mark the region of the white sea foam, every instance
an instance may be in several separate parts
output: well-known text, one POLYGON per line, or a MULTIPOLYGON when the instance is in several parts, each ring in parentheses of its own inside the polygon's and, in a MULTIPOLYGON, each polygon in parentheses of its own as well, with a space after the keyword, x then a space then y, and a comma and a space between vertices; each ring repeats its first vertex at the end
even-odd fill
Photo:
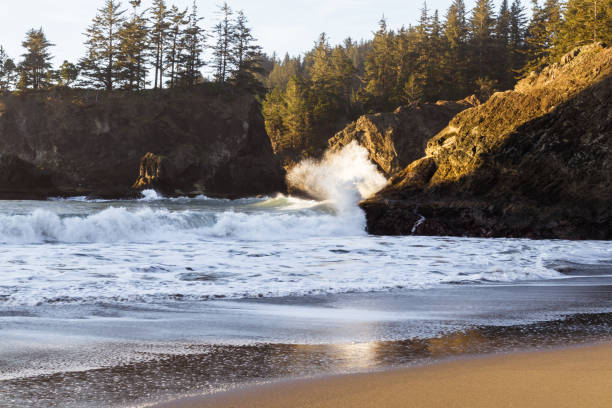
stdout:
POLYGON ((144 199, 115 203, 86 201, 0 202, 0 305, 31 305, 40 302, 167 301, 179 294, 181 299, 230 298, 387 290, 398 287, 416 289, 451 283, 480 284, 565 278, 550 265, 566 262, 593 264, 604 261, 612 265, 612 243, 409 237, 370 237, 364 231, 365 218, 357 203, 384 185, 384 179, 367 159, 367 152, 355 144, 329 155, 319 162, 305 161, 290 173, 290 181, 321 201, 282 196, 232 201, 201 198, 166 199, 153 192, 147 192, 144 199))
POLYGON ((157 191, 150 189, 146 190, 144 190, 140 193, 144 196, 139 200, 142 201, 154 201, 163 199, 163 195, 162 197, 157 191))
MULTIPOLYGON (((40 302, 166 302, 180 295, 180 299, 195 299, 295 296, 331 293, 385 291, 399 287, 418 290, 446 284, 471 284, 512 283, 526 281, 556 280, 562 282, 566 277, 550 266, 558 261, 578 259, 591 264, 612 259, 612 244, 604 242, 541 241, 414 237, 377 237, 361 236, 341 237, 287 238, 279 240, 241 241, 225 238, 226 232, 234 227, 221 223, 209 230, 206 240, 154 242, 145 243, 45 244, 34 247, 27 245, 5 245, 0 253, 2 280, 0 287, 0 305, 34 305, 40 302)), ((256 225, 251 225, 249 234, 256 235, 266 233, 256 225)))
POLYGON ((27 215, 0 215, 0 243, 11 244, 66 243, 106 243, 121 242, 148 243, 174 240, 182 242, 212 238, 225 238, 249 241, 299 239, 303 238, 357 235, 365 235, 361 224, 339 222, 336 216, 323 213, 306 214, 302 212, 266 213, 267 212, 251 213, 227 211, 214 214, 209 212, 191 211, 172 212, 165 209, 144 208, 136 210, 130 210, 123 208, 111 207, 100 212, 86 216, 67 216, 61 217, 50 211, 38 209, 27 215))
POLYGON ((355 213, 359 201, 373 195, 385 186, 386 180, 369 159, 367 150, 353 141, 341 150, 337 152, 328 151, 322 160, 318 161, 309 159, 303 161, 290 171, 287 178, 291 185, 306 192, 317 199, 332 201, 340 213, 355 213))

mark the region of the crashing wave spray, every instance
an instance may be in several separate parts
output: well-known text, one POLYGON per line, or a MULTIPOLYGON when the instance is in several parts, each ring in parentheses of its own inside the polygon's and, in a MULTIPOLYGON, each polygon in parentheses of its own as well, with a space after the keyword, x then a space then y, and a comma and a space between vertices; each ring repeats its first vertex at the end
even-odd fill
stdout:
POLYGON ((328 151, 320 161, 309 159, 303 161, 290 171, 287 178, 289 185, 307 193, 315 198, 320 200, 331 201, 338 211, 340 215, 358 212, 362 214, 357 205, 360 200, 365 199, 379 191, 386 185, 386 179, 369 159, 368 151, 354 141, 337 152, 328 151))
POLYGON ((251 204, 243 203, 234 208, 235 203, 218 200, 211 206, 206 206, 207 198, 166 200, 153 191, 147 191, 137 205, 130 203, 125 207, 98 207, 102 202, 94 201, 98 205, 86 214, 59 214, 40 207, 27 214, 0 213, 0 244, 87 243, 106 243, 129 242, 143 243, 160 242, 197 242, 203 239, 231 239, 260 241, 273 240, 286 240, 316 237, 355 236, 365 234, 365 215, 357 205, 359 201, 377 192, 386 184, 386 180, 369 160, 367 150, 353 142, 338 152, 328 152, 321 161, 305 160, 291 171, 288 177, 289 184, 306 192, 321 201, 326 201, 326 205, 320 207, 315 203, 290 197, 278 197, 264 201, 258 200, 251 204), (148 206, 146 202, 162 201, 164 206, 148 206), (331 214, 321 208, 333 206, 337 214, 331 214), (172 205, 184 203, 191 203, 188 209, 172 205))

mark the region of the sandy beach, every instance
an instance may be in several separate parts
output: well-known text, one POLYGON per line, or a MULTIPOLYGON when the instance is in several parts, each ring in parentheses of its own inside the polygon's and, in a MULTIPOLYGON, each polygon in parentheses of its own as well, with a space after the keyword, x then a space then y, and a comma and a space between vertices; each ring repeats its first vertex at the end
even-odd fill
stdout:
POLYGON ((612 343, 569 349, 531 352, 463 359, 428 366, 377 373, 341 376, 299 381, 293 381, 261 386, 199 398, 188 399, 160 405, 156 408, 311 408, 325 408, 348 407, 356 408, 393 407, 446 407, 486 408, 497 407, 573 407, 612 407, 612 343))

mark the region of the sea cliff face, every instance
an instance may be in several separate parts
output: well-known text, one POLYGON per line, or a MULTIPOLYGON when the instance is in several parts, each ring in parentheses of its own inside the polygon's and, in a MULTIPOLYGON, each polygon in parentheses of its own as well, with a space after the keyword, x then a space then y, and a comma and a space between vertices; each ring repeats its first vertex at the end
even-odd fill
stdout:
MULTIPOLYGON (((190 90, 134 93, 120 92, 103 92, 62 89, 44 92, 0 96, 0 154, 10 155, 30 165, 49 178, 48 188, 38 188, 41 193, 51 191, 56 195, 92 195, 106 197, 124 197, 136 194, 136 189, 155 188, 168 195, 199 194, 233 197, 272 193, 285 190, 284 172, 273 152, 265 130, 258 103, 251 95, 226 95, 212 94, 201 87, 190 90), (155 177, 143 178, 141 162, 147 154, 159 158, 160 167, 154 171, 155 177)), ((0 187, 0 193, 12 191, 11 199, 20 191, 26 191, 29 199, 32 192, 19 178, 6 179, 0 187)))
POLYGON ((328 141, 331 152, 340 150, 354 141, 368 150, 370 158, 387 177, 396 173, 415 160, 421 157, 424 153, 428 140, 442 130, 456 114, 479 103, 475 96, 456 102, 440 101, 436 103, 414 103, 400 107, 394 112, 365 115, 350 124, 328 141))
POLYGON ((559 62, 520 81, 514 90, 495 94, 486 103, 461 112, 438 134, 428 142, 425 157, 419 159, 391 178, 387 187, 374 197, 361 204, 367 215, 368 231, 374 234, 404 234, 589 239, 612 239, 612 119, 612 50, 601 44, 592 44, 572 51, 559 62))

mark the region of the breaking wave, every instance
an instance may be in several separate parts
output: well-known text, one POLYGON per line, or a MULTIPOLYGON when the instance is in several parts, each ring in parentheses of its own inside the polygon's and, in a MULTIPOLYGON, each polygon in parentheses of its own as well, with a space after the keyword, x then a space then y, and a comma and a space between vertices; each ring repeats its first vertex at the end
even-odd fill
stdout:
POLYGON ((314 237, 365 236, 365 217, 357 203, 382 188, 386 181, 369 160, 365 149, 354 143, 337 152, 329 153, 320 161, 307 160, 299 164, 288 176, 289 182, 322 201, 307 200, 279 195, 273 198, 231 201, 209 199, 205 197, 166 199, 152 190, 143 192, 144 198, 118 207, 98 201, 75 199, 78 203, 101 205, 96 212, 89 212, 83 215, 66 214, 61 215, 47 209, 39 208, 28 214, 0 214, 0 243, 11 244, 66 243, 88 243, 189 241, 219 238, 260 241, 287 240, 314 237), (188 205, 181 208, 167 209, 178 205, 188 205), (165 200, 169 206, 163 206, 165 200))
POLYGON ((357 205, 360 200, 365 199, 379 191, 384 187, 387 181, 369 159, 367 150, 354 141, 337 152, 328 151, 321 161, 309 159, 303 161, 290 171, 287 178, 290 185, 309 194, 317 199, 331 201, 340 213, 354 213, 358 209, 357 205))
POLYGON ((136 242, 140 243, 170 241, 189 241, 222 238, 257 241, 262 240, 280 240, 301 238, 358 235, 365 234, 361 226, 354 224, 345 224, 338 221, 336 216, 322 213, 305 214, 301 212, 291 213, 247 213, 230 211, 219 213, 196 211, 173 212, 163 209, 144 208, 134 211, 123 208, 108 208, 98 213, 83 217, 79 216, 60 216, 50 211, 38 209, 27 215, 0 216, 0 242, 7 244, 46 243, 91 243, 136 242))

